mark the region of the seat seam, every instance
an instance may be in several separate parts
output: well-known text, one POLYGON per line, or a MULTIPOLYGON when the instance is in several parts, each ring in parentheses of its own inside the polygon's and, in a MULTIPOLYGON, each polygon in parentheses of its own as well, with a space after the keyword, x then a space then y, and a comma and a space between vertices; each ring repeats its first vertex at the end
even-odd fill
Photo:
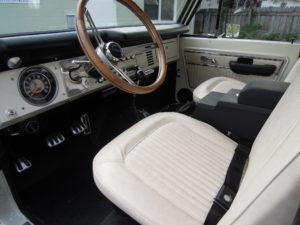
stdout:
POLYGON ((156 127, 158 128, 152 130, 152 131, 142 138, 137 142, 133 145, 131 149, 127 151, 126 152, 124 159, 126 160, 126 157, 141 143, 148 138, 154 133, 158 130, 167 125, 171 123, 174 123, 174 121, 170 121, 166 122, 164 125, 163 123, 160 127, 156 127))
MULTIPOLYGON (((176 122, 172 120, 173 121, 169 121, 164 124, 163 123, 160 127, 156 127, 158 128, 152 130, 152 132, 148 134, 144 137, 139 140, 136 144, 134 144, 130 150, 126 151, 125 157, 129 155, 136 147, 156 132, 166 126, 173 123, 176 124, 176 122)), ((204 139, 208 141, 208 142, 213 144, 223 149, 223 146, 207 138, 200 133, 195 132, 195 131, 184 124, 183 124, 180 122, 178 122, 178 123, 195 134, 200 136, 204 139)), ((208 126, 211 130, 211 128, 216 129, 214 127, 208 126)), ((225 134, 224 136, 226 137, 225 134)), ((235 141, 234 143, 236 144, 235 141)), ((215 131, 217 130, 213 130, 215 131)), ((216 133, 217 135, 217 132, 216 133)))
MULTIPOLYGON (((165 157, 169 155, 170 157, 170 154, 166 152, 164 153, 160 153, 163 155, 165 154, 166 156, 165 157)), ((200 170, 202 169, 200 168, 200 167, 196 169, 200 170)), ((213 175, 219 176, 218 175, 214 173, 213 175)), ((201 170, 204 171, 203 172, 205 171, 205 168, 201 170)), ((185 155, 183 153, 179 155, 185 155)), ((179 157, 173 156, 174 157, 178 158, 179 157)), ((190 168, 193 170, 196 170, 194 169, 190 168)), ((210 178, 206 178, 206 180, 208 179, 210 178)), ((174 161, 174 160, 175 159, 171 160, 174 161)), ((186 157, 185 156, 185 158, 186 158, 186 157)), ((195 162, 196 164, 196 161, 195 162)), ((211 182, 211 181, 210 180, 210 182, 211 182)))
MULTIPOLYGON (((170 183, 174 184, 175 185, 182 190, 184 190, 184 187, 175 184, 174 181, 175 180, 179 181, 178 178, 173 175, 168 173, 168 174, 165 175, 163 174, 160 175, 166 178, 164 179, 168 179, 170 183), (169 179, 168 175, 169 176, 173 176, 171 178, 175 179, 173 180, 169 179)), ((202 197, 201 194, 194 190, 193 189, 194 194, 188 193, 187 194, 193 198, 195 198, 195 196, 199 196, 208 201, 209 203, 210 199, 207 198, 205 199, 205 196, 202 195, 202 197)), ((158 171, 154 166, 153 170, 154 170, 158 171)), ((187 199, 186 199, 189 203, 191 201, 187 199)), ((133 174, 135 174, 134 171, 133 174)), ((184 198, 183 195, 182 197, 184 198)), ((145 163, 147 163, 146 161, 145 163)), ((167 184, 166 186, 168 186, 167 184)))

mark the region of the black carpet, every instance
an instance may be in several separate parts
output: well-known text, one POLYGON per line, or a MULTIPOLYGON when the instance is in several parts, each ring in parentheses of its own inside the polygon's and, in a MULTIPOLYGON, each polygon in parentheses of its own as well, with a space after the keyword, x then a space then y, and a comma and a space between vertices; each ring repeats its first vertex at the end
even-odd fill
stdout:
POLYGON ((118 213, 114 210, 112 210, 110 214, 104 219, 100 225, 140 225, 132 219, 126 215, 123 215, 118 213))
POLYGON ((23 204, 27 206, 27 210, 29 211, 41 220, 48 225, 99 225, 110 213, 112 209, 111 204, 99 191, 95 185, 93 180, 91 166, 91 159, 83 159, 83 162, 66 165, 64 169, 62 169, 43 180, 43 181, 22 193, 23 204))

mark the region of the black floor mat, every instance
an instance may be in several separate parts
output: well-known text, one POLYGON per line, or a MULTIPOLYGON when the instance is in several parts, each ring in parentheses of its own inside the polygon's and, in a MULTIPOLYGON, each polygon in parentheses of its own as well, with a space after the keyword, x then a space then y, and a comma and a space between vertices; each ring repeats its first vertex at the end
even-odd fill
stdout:
POLYGON ((140 225, 132 219, 126 215, 123 215, 115 212, 117 211, 113 210, 112 210, 110 214, 104 219, 100 225, 140 225))
POLYGON ((68 165, 63 169, 44 180, 37 186, 29 189, 22 193, 23 202, 27 209, 29 211, 41 220, 48 225, 99 225, 109 214, 112 208, 110 203, 99 191, 95 185, 92 177, 91 164, 91 159, 82 159, 86 161, 75 164, 68 165))

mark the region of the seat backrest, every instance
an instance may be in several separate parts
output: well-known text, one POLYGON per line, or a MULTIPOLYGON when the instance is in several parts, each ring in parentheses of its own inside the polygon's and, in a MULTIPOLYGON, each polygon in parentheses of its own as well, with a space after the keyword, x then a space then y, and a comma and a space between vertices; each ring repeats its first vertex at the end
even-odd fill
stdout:
POLYGON ((300 60, 299 58, 291 70, 286 77, 284 81, 287 82, 292 83, 299 74, 300 68, 300 60))
MULTIPOLYGON (((218 224, 258 224, 287 225, 291 224, 297 212, 300 201, 300 159, 299 155, 300 151, 300 76, 295 76, 294 80, 263 127, 255 141, 250 154, 248 166, 236 197, 229 210, 218 224)), ((300 74, 300 64, 299 60, 291 72, 296 74, 300 74)))

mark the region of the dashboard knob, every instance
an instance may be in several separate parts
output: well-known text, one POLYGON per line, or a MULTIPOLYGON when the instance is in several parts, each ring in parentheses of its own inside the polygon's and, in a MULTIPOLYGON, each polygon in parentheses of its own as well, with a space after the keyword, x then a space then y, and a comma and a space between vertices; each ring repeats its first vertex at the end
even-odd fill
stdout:
POLYGON ((17 111, 13 109, 9 109, 5 111, 7 112, 5 113, 9 119, 13 118, 17 116, 17 111))
POLYGON ((21 66, 22 62, 21 58, 19 57, 12 57, 8 59, 7 64, 8 68, 13 69, 15 69, 21 66))
POLYGON ((105 80, 105 78, 101 76, 102 77, 98 78, 98 82, 101 83, 103 83, 105 80))
POLYGON ((35 117, 24 121, 19 124, 20 129, 26 134, 33 134, 38 132, 40 127, 39 120, 35 117))

